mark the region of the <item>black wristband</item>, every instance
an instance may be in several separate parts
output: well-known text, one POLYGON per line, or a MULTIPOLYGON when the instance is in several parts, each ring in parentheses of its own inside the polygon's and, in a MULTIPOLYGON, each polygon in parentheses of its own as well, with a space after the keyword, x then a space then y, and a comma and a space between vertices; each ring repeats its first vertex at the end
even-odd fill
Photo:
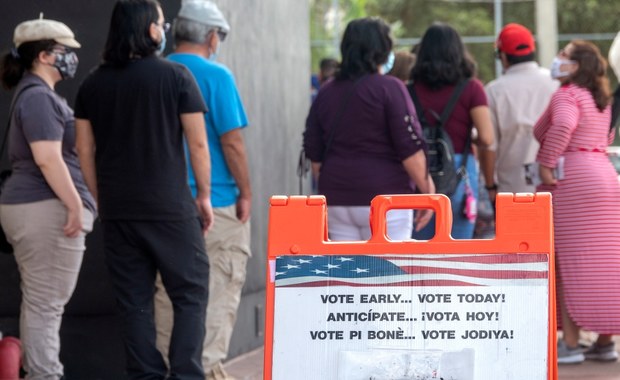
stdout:
POLYGON ((498 189, 498 185, 496 184, 494 184, 490 186, 485 186, 485 189, 488 191, 492 190, 496 190, 498 189))

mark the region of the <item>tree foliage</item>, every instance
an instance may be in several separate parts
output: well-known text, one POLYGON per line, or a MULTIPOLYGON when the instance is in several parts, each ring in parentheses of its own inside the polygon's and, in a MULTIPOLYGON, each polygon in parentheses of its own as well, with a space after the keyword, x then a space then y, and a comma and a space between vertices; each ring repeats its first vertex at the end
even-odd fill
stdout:
MULTIPOLYGON (((462 36, 479 37, 494 35, 494 5, 492 1, 420 0, 338 0, 340 7, 340 33, 344 30, 347 22, 355 18, 369 16, 379 16, 391 24, 394 38, 405 43, 397 45, 397 49, 410 49, 412 42, 419 40, 428 26, 437 20, 453 26, 462 36)), ((558 30, 560 35, 566 35, 588 33, 616 33, 619 27, 616 15, 618 11, 618 0, 557 0, 558 20, 558 30)), ((312 48, 313 68, 317 68, 317 62, 324 56, 338 57, 337 42, 339 37, 334 35, 335 31, 326 27, 326 16, 334 3, 334 0, 311 0, 312 18, 311 38, 317 42, 312 48), (327 40, 334 41, 330 44, 320 43, 327 40)), ((511 22, 518 22, 535 31, 535 1, 504 1, 502 14, 504 24, 511 22)), ((468 43, 467 47, 478 63, 478 74, 485 83, 495 77, 494 47, 492 42, 485 43, 468 43)), ((612 41, 611 40, 595 41, 605 56, 612 41)), ((561 47, 569 41, 560 41, 561 47)))

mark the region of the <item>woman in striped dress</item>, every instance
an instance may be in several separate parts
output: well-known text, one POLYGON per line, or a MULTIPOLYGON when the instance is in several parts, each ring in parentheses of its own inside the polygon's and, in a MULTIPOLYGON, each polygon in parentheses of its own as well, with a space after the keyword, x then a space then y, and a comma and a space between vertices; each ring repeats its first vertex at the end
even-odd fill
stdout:
POLYGON ((586 359, 609 361, 618 360, 612 336, 620 332, 620 188, 615 171, 606 154, 606 148, 613 140, 615 130, 610 130, 610 93, 605 61, 596 45, 583 41, 572 41, 555 57, 551 74, 563 84, 553 96, 549 106, 535 126, 534 135, 541 144, 537 159, 540 165, 541 191, 552 191, 553 201, 558 300, 560 305, 563 339, 558 342, 558 363, 579 363, 586 359), (578 345, 579 332, 582 328, 598 333, 598 340, 584 352, 578 345), (563 161, 563 173, 559 174, 563 161))

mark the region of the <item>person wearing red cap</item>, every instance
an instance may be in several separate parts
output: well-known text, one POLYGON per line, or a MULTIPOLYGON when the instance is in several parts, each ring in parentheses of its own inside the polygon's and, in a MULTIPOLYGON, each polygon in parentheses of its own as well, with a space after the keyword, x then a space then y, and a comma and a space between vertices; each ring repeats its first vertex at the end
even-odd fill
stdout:
POLYGON ((496 41, 496 57, 501 61, 504 71, 503 75, 488 84, 485 88, 496 138, 495 143, 486 150, 481 150, 479 154, 487 156, 487 160, 480 160, 490 167, 485 172, 485 184, 490 197, 494 201, 497 192, 535 192, 534 184, 526 180, 524 165, 534 162, 538 146, 532 132, 534 125, 547 106, 553 93, 560 83, 552 78, 548 69, 540 67, 535 60, 535 42, 532 33, 522 25, 511 22, 502 29, 496 41))

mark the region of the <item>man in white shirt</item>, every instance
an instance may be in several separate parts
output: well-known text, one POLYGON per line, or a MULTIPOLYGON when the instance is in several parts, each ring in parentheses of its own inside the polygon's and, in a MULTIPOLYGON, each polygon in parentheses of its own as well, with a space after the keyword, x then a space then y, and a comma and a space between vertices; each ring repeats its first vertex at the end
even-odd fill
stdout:
POLYGON ((485 86, 496 137, 494 145, 485 150, 480 150, 481 164, 491 166, 484 179, 486 188, 493 202, 497 192, 535 192, 535 187, 531 184, 526 183, 524 165, 534 162, 539 145, 533 136, 533 127, 548 105, 552 95, 559 86, 559 82, 551 77, 549 70, 540 67, 535 60, 535 42, 531 32, 526 27, 512 22, 503 28, 496 41, 496 55, 502 64, 505 74, 485 86))

